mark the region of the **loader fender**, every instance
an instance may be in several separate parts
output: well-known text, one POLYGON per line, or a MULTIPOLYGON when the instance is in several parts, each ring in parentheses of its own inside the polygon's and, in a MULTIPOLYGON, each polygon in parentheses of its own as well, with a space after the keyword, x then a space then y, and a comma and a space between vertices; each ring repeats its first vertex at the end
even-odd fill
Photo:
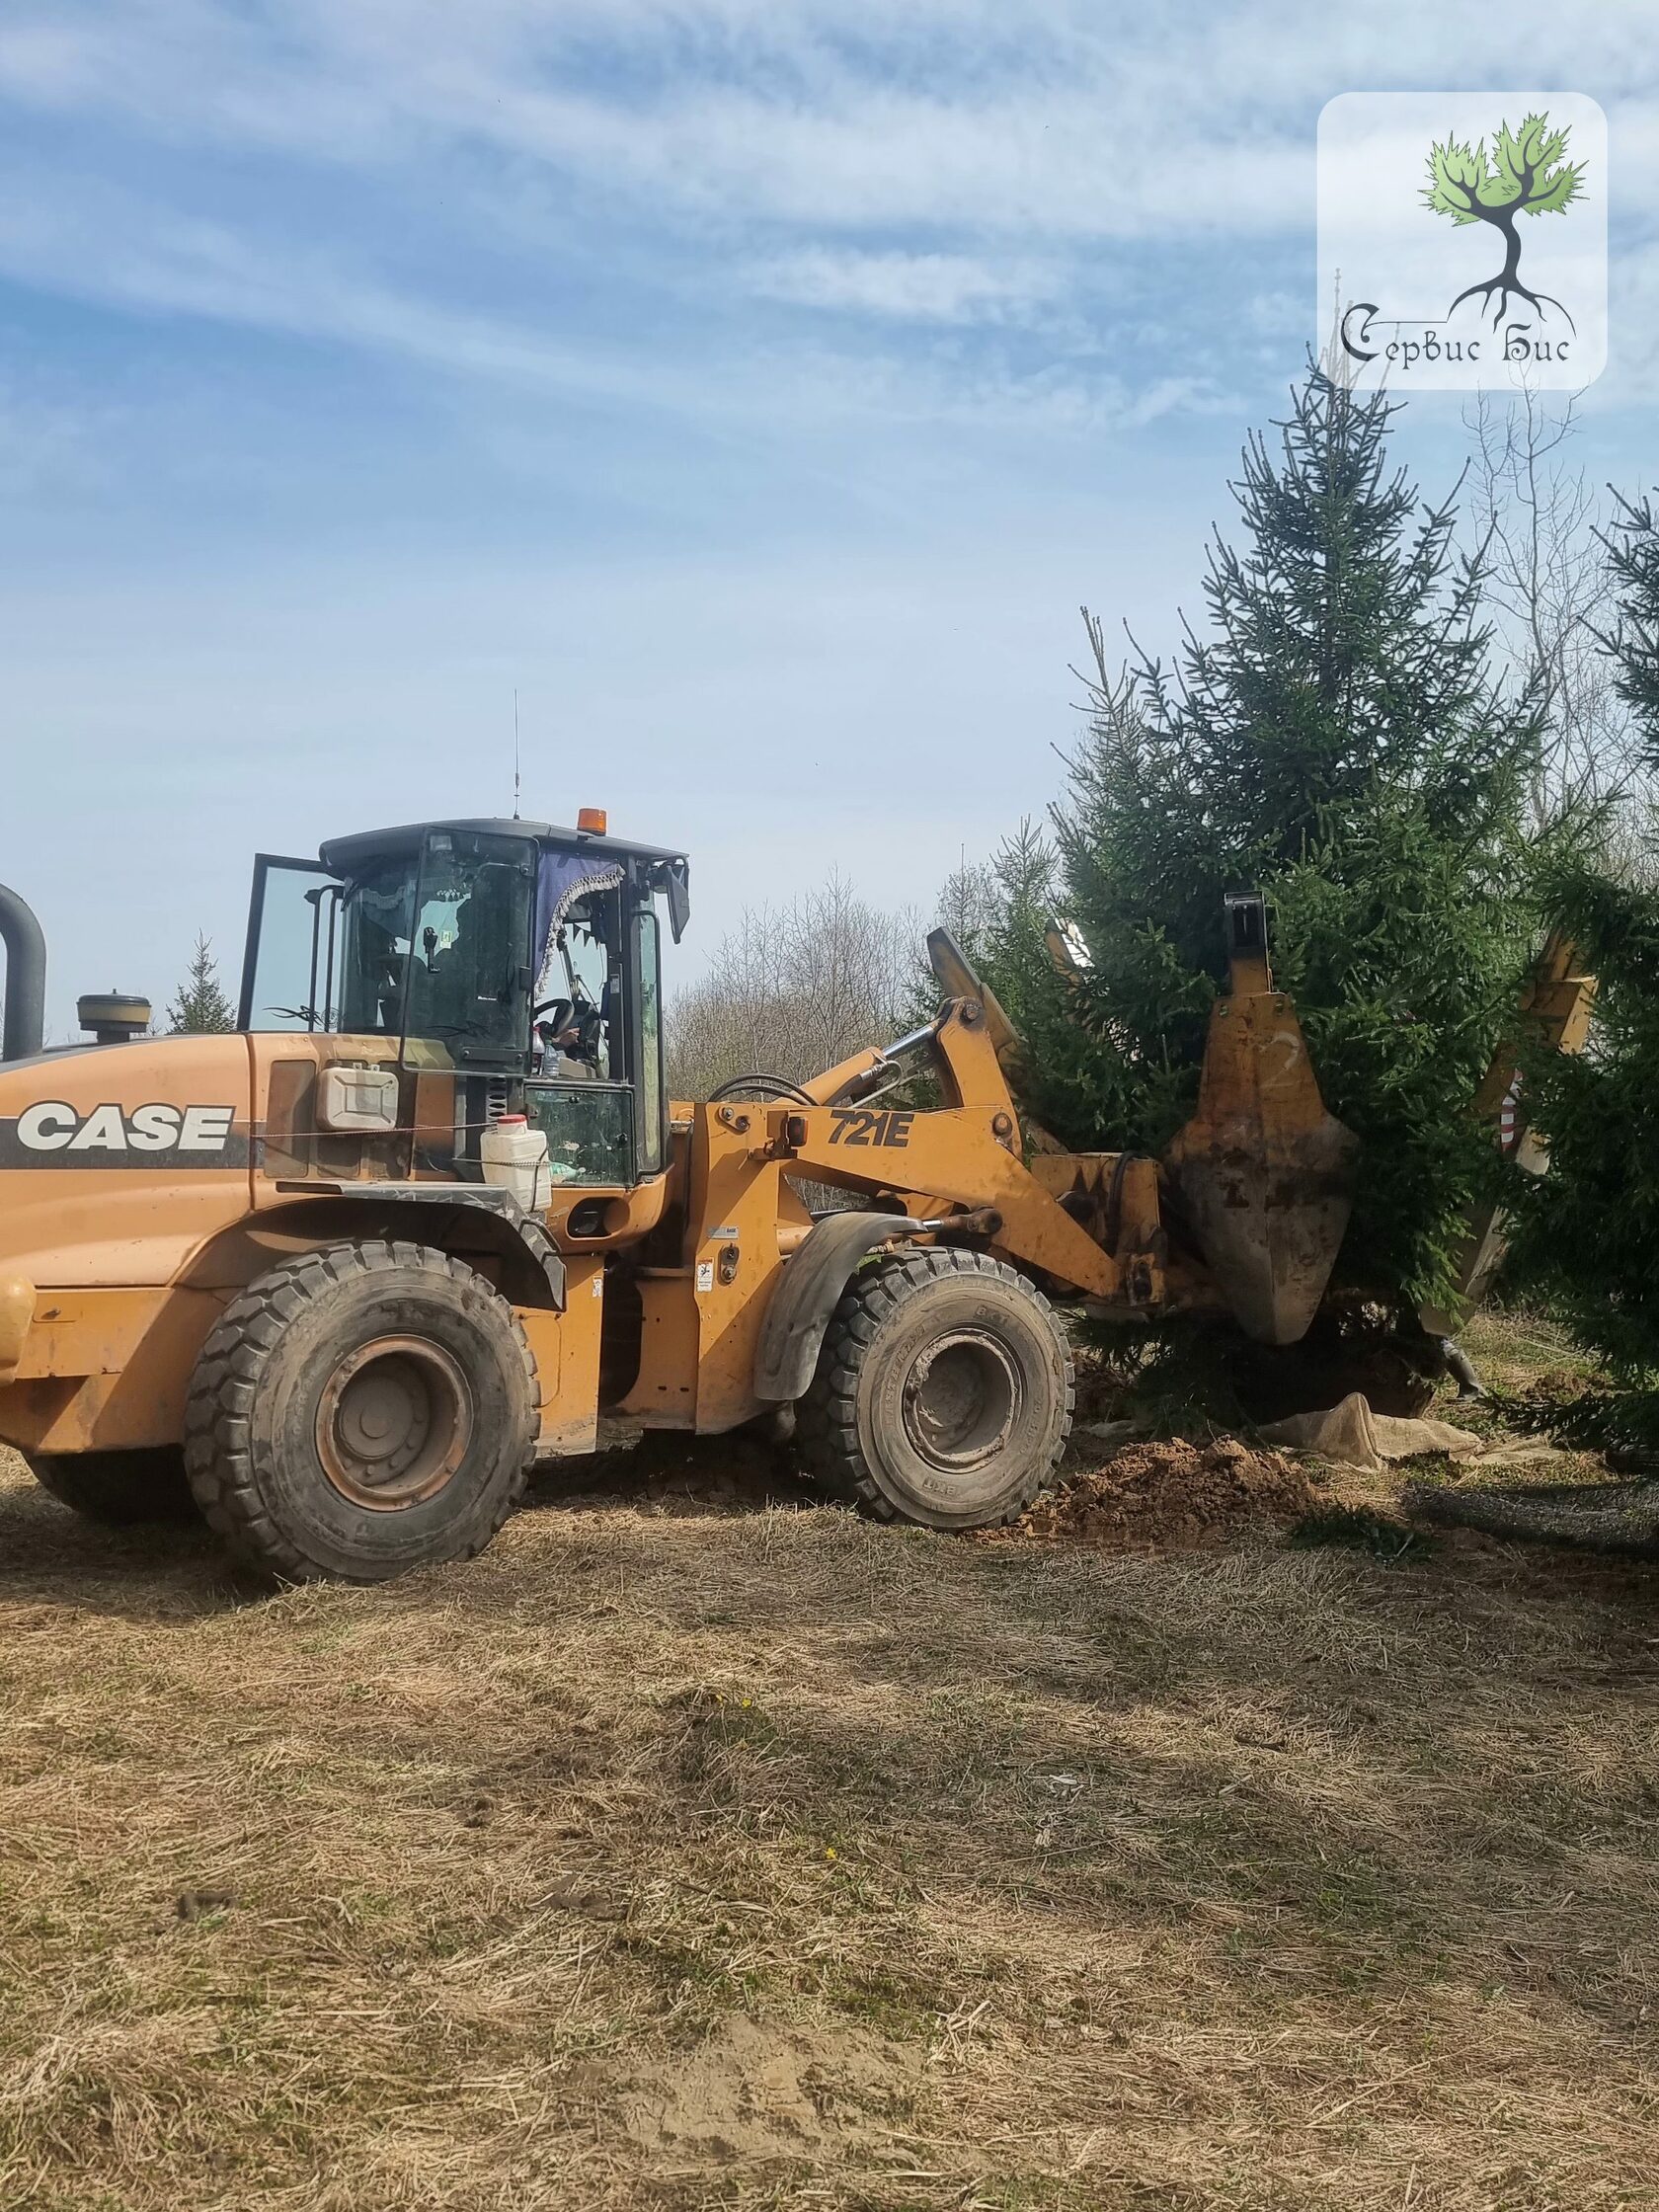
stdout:
POLYGON ((756 1355, 753 1386, 755 1397, 783 1403, 802 1397, 812 1382, 830 1320, 851 1275, 867 1255, 889 1240, 916 1235, 922 1224, 908 1217, 850 1210, 833 1213, 819 1221, 787 1264, 763 1318, 756 1355))
POLYGON ((297 1202, 264 1213, 256 1219, 271 1226, 301 1226, 322 1242, 337 1237, 380 1236, 416 1240, 468 1260, 477 1252, 492 1254, 508 1265, 502 1287, 514 1303, 564 1311, 566 1304, 565 1264, 542 1219, 521 1210, 511 1191, 499 1186, 438 1183, 366 1182, 356 1184, 309 1182, 276 1186, 284 1193, 305 1193, 297 1202))

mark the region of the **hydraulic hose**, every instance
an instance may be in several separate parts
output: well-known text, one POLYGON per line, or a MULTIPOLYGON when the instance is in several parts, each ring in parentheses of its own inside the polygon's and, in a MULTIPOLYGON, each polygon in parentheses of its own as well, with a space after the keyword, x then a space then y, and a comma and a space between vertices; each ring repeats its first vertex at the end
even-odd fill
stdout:
POLYGON ((709 1103, 718 1102, 741 1090, 764 1090, 774 1096, 787 1098, 810 1107, 817 1103, 803 1087, 784 1077, 767 1071, 753 1071, 730 1078, 713 1088, 709 1094, 709 1103))

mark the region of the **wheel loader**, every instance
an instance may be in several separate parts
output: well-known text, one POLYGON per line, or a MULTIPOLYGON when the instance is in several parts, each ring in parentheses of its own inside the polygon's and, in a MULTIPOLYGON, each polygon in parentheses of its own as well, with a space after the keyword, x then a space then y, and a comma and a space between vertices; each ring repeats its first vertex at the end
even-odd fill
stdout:
POLYGON ((1056 1468, 1073 1411, 1072 1364, 1057 1302, 1139 1324, 1177 1311, 1224 1309, 1263 1342, 1296 1341, 1317 1307, 1346 1224, 1356 1141, 1325 1112, 1291 1002, 1271 988, 1261 900, 1225 902, 1231 988, 1214 1006, 1197 1113, 1164 1157, 1067 1152, 1020 1118, 1021 1040, 945 932, 928 940, 942 1000, 932 1020, 797 1085, 759 1071, 694 1103, 665 1091, 661 922, 678 942, 690 912, 686 855, 610 836, 603 814, 585 809, 574 830, 520 820, 434 822, 328 839, 315 859, 257 857, 236 1032, 154 1037, 147 1003, 108 994, 79 1002, 88 1043, 42 1051, 44 941, 21 898, 0 891, 8 990, 0 1081, 0 1433, 59 1499, 109 1521, 197 1508, 238 1553, 282 1577, 370 1580, 480 1551, 512 1510, 535 1457, 592 1454, 607 1436, 656 1428, 707 1435, 790 1417, 809 1470, 876 1515, 956 1531, 1016 1517, 1056 1468))

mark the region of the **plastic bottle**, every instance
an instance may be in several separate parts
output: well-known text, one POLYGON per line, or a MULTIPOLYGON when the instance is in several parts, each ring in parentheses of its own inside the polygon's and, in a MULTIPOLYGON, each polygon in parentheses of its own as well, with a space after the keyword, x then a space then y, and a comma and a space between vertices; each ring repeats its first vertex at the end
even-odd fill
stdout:
POLYGON ((483 1132, 479 1146, 485 1183, 511 1190, 525 1213, 543 1214, 550 1204, 552 1179, 548 1154, 548 1141, 544 1131, 530 1129, 523 1114, 505 1114, 483 1132))

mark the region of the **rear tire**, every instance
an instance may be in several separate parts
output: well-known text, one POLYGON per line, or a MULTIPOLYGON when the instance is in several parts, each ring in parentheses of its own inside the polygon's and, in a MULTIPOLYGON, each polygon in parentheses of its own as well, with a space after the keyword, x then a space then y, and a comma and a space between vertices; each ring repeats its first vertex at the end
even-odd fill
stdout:
POLYGON ((805 1462, 820 1480, 850 1491, 876 1516, 955 1531, 1016 1519, 1054 1472, 1068 1435, 1075 1398, 1069 1344, 1049 1303, 1015 1270, 986 1254, 954 1248, 924 1248, 890 1257, 854 1276, 831 1316, 813 1382, 799 1406, 799 1437, 805 1462))
POLYGON ((299 1255, 257 1280, 228 1307, 203 1346, 187 1408, 186 1470, 209 1525, 244 1557, 288 1579, 383 1580, 421 1566, 475 1555, 489 1542, 517 1501, 536 1437, 539 1393, 533 1358, 510 1304, 467 1265, 433 1248, 375 1240, 299 1255))
POLYGON ((29 1456, 28 1463, 38 1482, 59 1502, 88 1520, 110 1527, 187 1524, 198 1518, 198 1509, 186 1478, 182 1454, 176 1446, 162 1448, 29 1456))

